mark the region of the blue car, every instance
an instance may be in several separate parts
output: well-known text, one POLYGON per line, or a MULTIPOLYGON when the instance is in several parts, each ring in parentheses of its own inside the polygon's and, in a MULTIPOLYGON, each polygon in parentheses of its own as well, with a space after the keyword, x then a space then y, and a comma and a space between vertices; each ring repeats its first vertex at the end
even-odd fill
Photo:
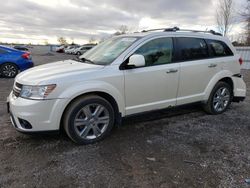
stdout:
POLYGON ((33 64, 31 56, 29 52, 22 51, 11 48, 5 46, 1 46, 0 44, 0 75, 4 77, 10 78, 14 78, 17 75, 19 71, 23 71, 29 68, 33 67, 33 64))

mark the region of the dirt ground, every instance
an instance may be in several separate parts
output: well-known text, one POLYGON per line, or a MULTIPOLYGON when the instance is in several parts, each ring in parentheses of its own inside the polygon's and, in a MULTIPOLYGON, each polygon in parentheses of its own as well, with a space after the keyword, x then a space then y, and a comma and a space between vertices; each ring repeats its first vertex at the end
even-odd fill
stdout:
MULTIPOLYGON (((150 113, 124 119, 122 126, 114 130, 108 138, 94 145, 78 146, 73 143, 63 134, 43 135, 45 134, 27 135, 16 132, 10 122, 6 109, 6 98, 12 88, 13 80, 0 78, 0 187, 103 187, 182 187, 186 188, 191 187, 214 187, 250 187, 243 181, 250 176, 250 71, 242 71, 248 88, 247 99, 240 104, 234 103, 226 113, 216 116, 208 115, 202 111, 201 106, 195 105, 150 113)), ((48 54, 37 49, 32 49, 33 58, 36 65, 73 57, 68 55, 58 54, 48 54)))

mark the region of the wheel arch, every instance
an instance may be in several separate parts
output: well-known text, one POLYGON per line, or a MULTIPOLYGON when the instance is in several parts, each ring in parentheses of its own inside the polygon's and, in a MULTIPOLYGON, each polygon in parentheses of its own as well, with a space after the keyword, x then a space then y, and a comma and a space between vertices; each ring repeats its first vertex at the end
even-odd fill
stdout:
POLYGON ((80 97, 93 95, 101 97, 108 101, 112 106, 114 110, 115 114, 115 125, 120 125, 122 116, 117 102, 113 96, 106 92, 100 91, 91 91, 79 95, 75 97, 71 100, 68 103, 64 109, 60 119, 60 130, 62 130, 63 126, 63 118, 65 114, 65 113, 70 105, 71 104, 76 100, 80 98, 80 97))
POLYGON ((5 62, 0 64, 0 70, 3 65, 8 63, 13 64, 18 68, 19 71, 20 69, 20 68, 18 64, 13 62, 7 61, 5 62))
MULTIPOLYGON (((211 92, 217 83, 221 81, 228 83, 232 88, 232 91, 234 91, 234 82, 232 78, 233 73, 229 71, 225 70, 223 71, 222 71, 216 74, 210 81, 207 86, 205 90, 204 101, 207 101, 209 97, 211 92)), ((232 93, 233 95, 235 94, 233 93, 232 93)))
POLYGON ((216 83, 218 83, 220 81, 224 82, 230 85, 230 86, 233 92, 234 88, 234 84, 233 81, 231 77, 225 77, 221 79, 216 83))

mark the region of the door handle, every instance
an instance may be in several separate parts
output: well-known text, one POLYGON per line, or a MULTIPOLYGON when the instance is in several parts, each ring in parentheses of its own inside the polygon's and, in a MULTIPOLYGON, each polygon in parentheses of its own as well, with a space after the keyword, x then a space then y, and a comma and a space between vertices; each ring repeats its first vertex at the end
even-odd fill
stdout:
POLYGON ((170 69, 166 71, 167 75, 169 73, 175 73, 179 71, 176 69, 170 69))
POLYGON ((217 64, 211 64, 207 67, 212 68, 217 67, 217 64))

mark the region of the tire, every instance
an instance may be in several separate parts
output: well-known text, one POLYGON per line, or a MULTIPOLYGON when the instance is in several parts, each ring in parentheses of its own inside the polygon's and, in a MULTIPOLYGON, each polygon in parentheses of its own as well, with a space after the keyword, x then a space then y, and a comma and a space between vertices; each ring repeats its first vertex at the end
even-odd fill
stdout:
POLYGON ((0 74, 4 77, 8 78, 12 78, 16 77, 16 74, 17 76, 19 70, 17 66, 13 63, 5 63, 1 66, 0 70, 0 74))
POLYGON ((81 52, 80 53, 79 51, 75 54, 79 56, 82 55, 81 52))
POLYGON ((101 97, 94 95, 90 95, 88 96, 84 96, 77 99, 70 104, 67 108, 64 114, 63 121, 63 126, 66 133, 71 139, 71 140, 80 145, 85 144, 91 144, 101 140, 109 135, 114 125, 115 119, 115 114, 114 110, 112 106, 108 101, 101 97))
POLYGON ((213 89, 207 102, 204 106, 204 110, 209 114, 211 114, 215 115, 220 114, 226 111, 229 107, 231 103, 233 96, 233 92, 232 88, 228 83, 220 81, 220 82, 217 83, 213 89))

